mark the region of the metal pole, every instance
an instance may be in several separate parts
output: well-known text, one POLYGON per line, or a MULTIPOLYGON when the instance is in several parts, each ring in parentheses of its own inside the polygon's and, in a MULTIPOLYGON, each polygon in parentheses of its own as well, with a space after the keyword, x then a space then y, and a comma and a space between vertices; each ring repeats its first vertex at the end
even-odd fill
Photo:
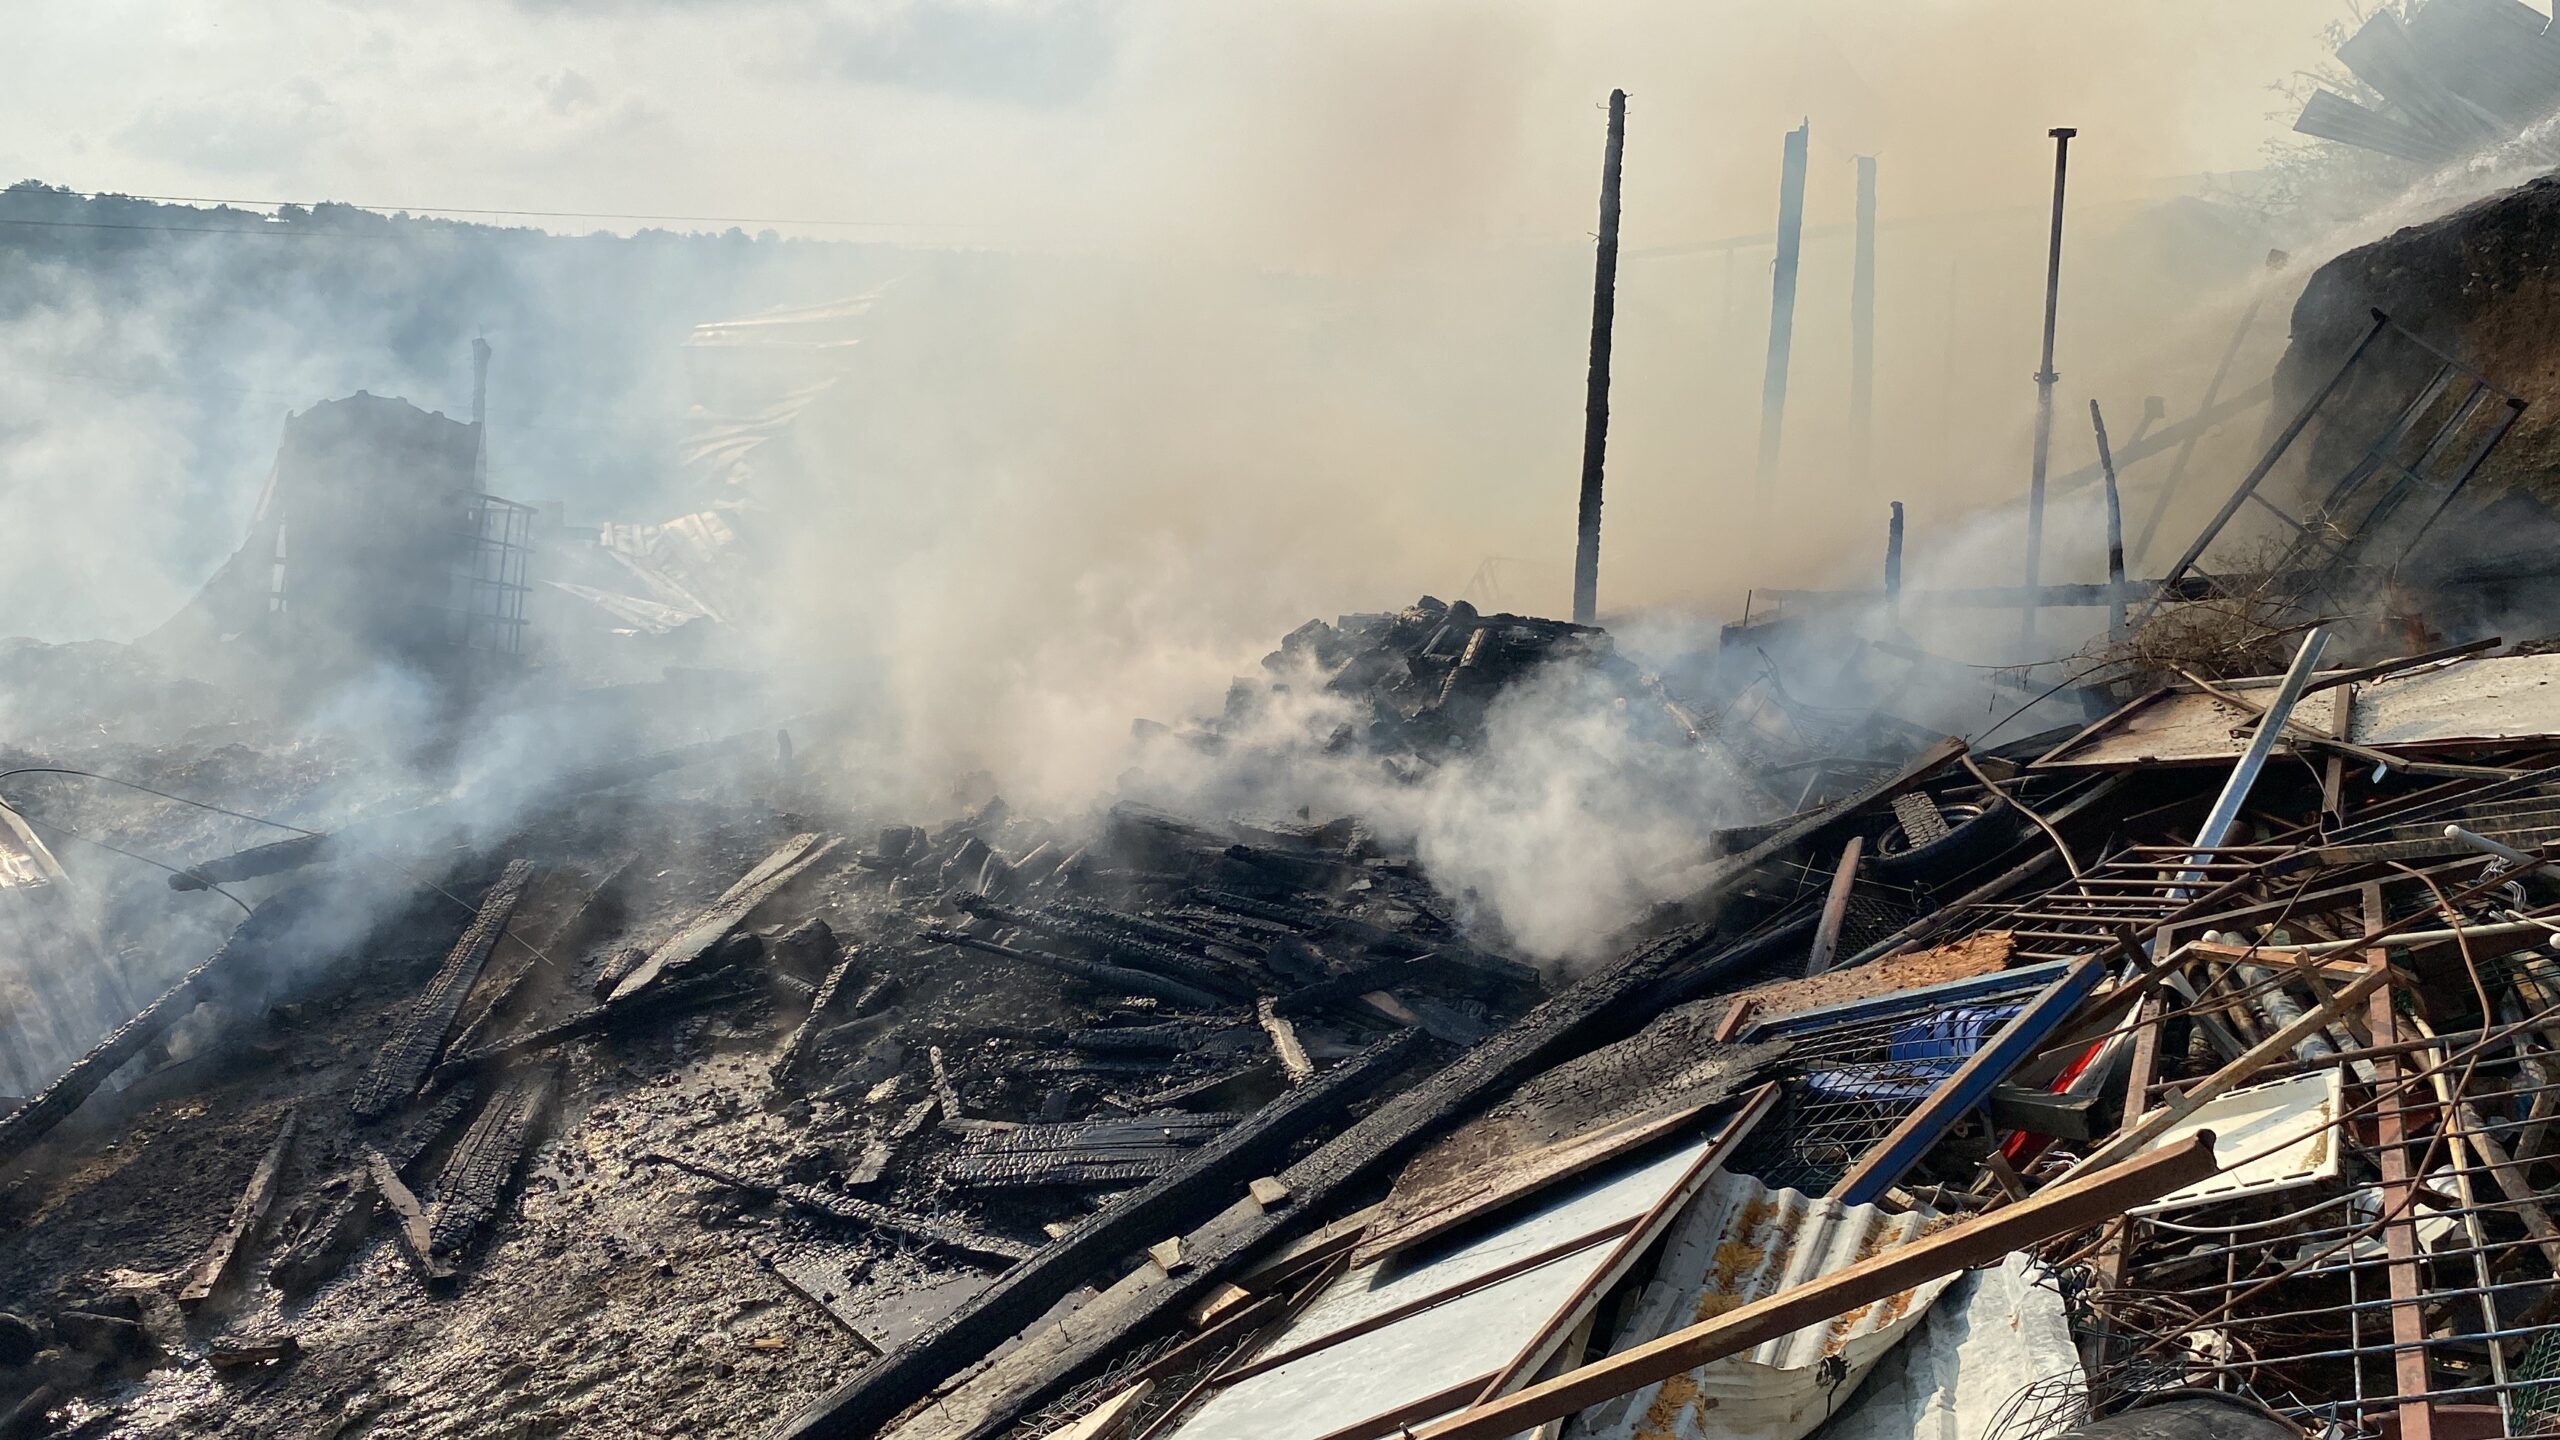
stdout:
POLYGON ((2125 552, 2121 506, 2116 471, 2099 402, 2093 397, 2089 402, 2104 490, 2111 641, 2120 643, 2124 639, 2126 606, 2123 591, 2125 580, 2125 552))
POLYGON ((1876 157, 1862 156, 1856 158, 1856 241, 1851 294, 1851 372, 1849 402, 1850 477, 1863 484, 1870 470, 1875 337, 1876 278, 1876 157))
MULTIPOLYGON (((2078 133, 2071 127, 2057 127, 2048 132, 2056 143, 2048 263, 2040 369, 2036 376, 2038 394, 2026 545, 2025 583, 2031 591, 2039 584, 2044 504, 2053 408, 2053 390, 2058 378, 2054 365, 2069 140, 2078 133)), ((2036 630, 2036 610, 2031 599, 2023 618, 2023 635, 2031 644, 2036 630)))
POLYGON ((1782 172, 1771 320, 1768 343, 1758 473, 1760 492, 1765 498, 1772 486, 1778 469, 1788 375, 1792 326, 1800 262, 1804 194, 1809 140, 1809 120, 1786 134, 1782 154, 1782 172))
POLYGON ((1573 605, 1573 622, 1587 625, 1595 622, 1603 475, 1608 421, 1608 395, 1614 313, 1614 288, 1619 246, 1620 184, 1625 122, 1625 91, 1611 91, 1600 205, 1600 216, 1587 380, 1586 419, 1579 505, 1573 605))
POLYGON ((1884 588, 1888 615, 1899 624, 1899 602, 1905 521, 1902 501, 1890 502, 1890 515, 1884 573, 1884 588))

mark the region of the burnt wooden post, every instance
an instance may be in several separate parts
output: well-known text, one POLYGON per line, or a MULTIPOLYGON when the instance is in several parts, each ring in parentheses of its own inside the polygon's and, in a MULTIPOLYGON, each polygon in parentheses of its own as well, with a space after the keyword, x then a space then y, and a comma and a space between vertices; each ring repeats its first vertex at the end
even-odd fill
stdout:
POLYGON ((1574 623, 1593 624, 1596 616, 1596 596, 1614 306, 1614 288, 1618 257, 1621 167, 1625 122, 1625 91, 1611 91, 1600 205, 1600 215, 1587 381, 1586 419, 1578 519, 1573 605, 1574 623))
POLYGON ((1884 592, 1888 615, 1898 623, 1904 531, 1904 507, 1901 501, 1890 502, 1890 514, 1884 570, 1884 592))
POLYGON ((2068 145, 2077 130, 2060 126, 2048 132, 2056 144, 2045 304, 2040 368, 2037 374, 2038 396, 2027 526, 2025 583, 2030 595, 2021 626, 2024 637, 2031 643, 2037 626, 2034 593, 2039 584, 2047 469, 2052 426, 2053 390, 2058 378, 2054 363, 2067 167, 2068 145))
POLYGON ((1760 491, 1765 497, 1775 478, 1779 461, 1802 236, 1803 205, 1809 138, 1809 120, 1787 134, 1783 148, 1780 202, 1776 237, 1777 251, 1773 274, 1773 296, 1766 365, 1758 473, 1760 491))

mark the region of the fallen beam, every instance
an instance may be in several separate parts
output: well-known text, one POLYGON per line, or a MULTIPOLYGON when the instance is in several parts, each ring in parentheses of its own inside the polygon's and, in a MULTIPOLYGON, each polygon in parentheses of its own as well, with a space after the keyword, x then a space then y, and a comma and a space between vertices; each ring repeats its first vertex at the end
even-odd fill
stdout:
POLYGON ((460 1008, 535 875, 530 862, 511 861, 484 897, 473 918, 438 969, 402 1019, 356 1090, 351 1109, 359 1120, 374 1120, 405 1104, 417 1092, 443 1050, 460 1008))
POLYGON ((624 1002, 665 976, 678 975, 700 963, 740 931, 754 910, 840 845, 840 837, 823 837, 813 832, 794 836, 734 885, 690 924, 659 946, 611 991, 607 1003, 624 1002))
POLYGON ((663 1164, 767 1200, 777 1200, 802 1211, 861 1227, 928 1243, 964 1256, 1018 1263, 1034 1256, 1033 1247, 975 1230, 961 1222, 901 1210, 824 1191, 812 1186, 761 1181, 726 1168, 654 1150, 634 1157, 642 1163, 663 1164))
POLYGON ((1120 1256, 1198 1224, 1206 1208, 1267 1172, 1299 1142, 1353 1101, 1369 1096, 1412 1057, 1422 1038, 1409 1030, 1383 1040, 1306 1086, 1293 1091, 1198 1151, 1170 1174, 1089 1216, 937 1326, 900 1346, 803 1410, 777 1433, 794 1437, 869 1436, 943 1382, 1034 1321, 1120 1256))
POLYGON ((555 1094, 556 1078, 547 1067, 530 1075, 515 1078, 494 1095, 459 1141, 438 1179, 436 1199, 428 1214, 430 1255, 448 1263, 496 1216, 555 1094))
POLYGON ((2211 1132, 2201 1132, 2181 1144, 2076 1181, 2062 1183, 2014 1205, 1962 1220, 1938 1232, 1442 1420, 1409 1432, 1417 1440, 1500 1440, 1823 1322, 1951 1273, 1998 1260, 2010 1252, 2099 1223, 2216 1174, 2211 1132))
POLYGON ((1235 1007, 1231 999, 1154 973, 1009 946, 949 927, 927 926, 918 933, 929 942, 952 945, 1048 969, 1123 994, 1147 995, 1190 1008, 1218 1011, 1235 1007))
POLYGON ((298 1110, 289 1110, 233 1207, 228 1223, 206 1252, 187 1272, 176 1295, 183 1304, 198 1304, 209 1298, 235 1274, 244 1246, 264 1224, 281 1186, 282 1170, 290 1154, 297 1128, 298 1110))

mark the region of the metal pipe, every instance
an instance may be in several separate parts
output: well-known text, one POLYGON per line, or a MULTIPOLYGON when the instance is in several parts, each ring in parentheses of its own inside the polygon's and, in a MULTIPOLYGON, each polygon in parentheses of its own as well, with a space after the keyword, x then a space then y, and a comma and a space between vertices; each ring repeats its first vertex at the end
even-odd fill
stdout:
POLYGON ((1778 470, 1802 238, 1803 205, 1809 140, 1809 119, 1786 135, 1782 152, 1782 172, 1772 299, 1759 452, 1758 479, 1761 496, 1767 496, 1778 470))
POLYGON ((1587 378, 1586 417, 1578 517, 1573 606, 1573 621, 1586 625, 1595 623, 1596 595, 1614 313, 1614 289, 1618 257, 1626 94, 1622 89, 1610 92, 1587 378))
MULTIPOLYGON (((2040 370, 2036 376, 2038 397, 2027 526, 2025 585, 2031 589, 2039 584, 2046 483, 2052 425, 2053 391, 2059 377, 2054 368, 2069 140, 2078 133, 2071 127, 2056 127, 2048 132, 2056 144, 2047 276, 2040 370)), ((2023 634, 2031 643, 2036 629, 2036 611, 2031 602, 2023 616, 2023 634)))
MULTIPOLYGON (((2220 847, 2229 834, 2250 791, 2286 727, 2291 712, 2311 678, 2329 637, 2326 626, 2314 626, 2304 637, 2297 654, 2261 718, 2257 730, 2201 826, 2189 862, 2198 866, 2207 860, 2203 853, 2220 847)), ((2180 877, 2181 887, 2191 879, 2202 879, 2202 872, 2191 869, 2180 877)))

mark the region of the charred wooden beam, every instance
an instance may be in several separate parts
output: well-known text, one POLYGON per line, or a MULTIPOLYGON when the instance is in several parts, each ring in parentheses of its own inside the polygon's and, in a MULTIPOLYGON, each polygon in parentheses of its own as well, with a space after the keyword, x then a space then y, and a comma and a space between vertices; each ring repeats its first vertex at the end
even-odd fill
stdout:
POLYGON ((829 971, 817 990, 807 1014, 785 1043, 772 1068, 771 1083, 777 1089, 794 1083, 798 1072, 815 1050, 819 1038, 826 1029, 847 981, 858 966, 858 959, 848 950, 829 971))
POLYGON ((209 1298, 234 1275, 243 1252, 263 1226, 279 1191, 297 1128, 299 1110, 288 1110, 271 1144, 260 1159, 232 1209, 227 1225, 204 1254, 186 1273, 179 1285, 176 1298, 184 1304, 198 1304, 209 1298))
POLYGON ((534 876, 530 862, 512 861, 484 897, 473 918, 434 975, 405 1014, 356 1091, 351 1107, 359 1120, 374 1120, 406 1103, 415 1094, 441 1054, 457 1014, 534 876))
POLYGON ((1303 1084, 1314 1077, 1315 1070, 1290 1021, 1278 1013, 1271 997, 1263 997, 1257 1004, 1257 1020, 1267 1036, 1284 1075, 1293 1086, 1303 1084))
POLYGON ((1116 927, 1046 907, 1014 907, 979 896, 963 894, 953 902, 967 914, 1070 942, 1131 968, 1159 975, 1197 990, 1243 998, 1250 997, 1253 988, 1228 966, 1185 953, 1157 941, 1123 932, 1116 927))
POLYGON ((981 1232, 959 1221, 940 1216, 925 1215, 831 1193, 813 1186, 763 1181, 715 1165, 662 1152, 646 1152, 635 1157, 639 1162, 664 1164, 768 1200, 776 1200, 802 1211, 859 1227, 927 1243, 962 1256, 1011 1262, 1030 1259, 1035 1248, 1003 1237, 981 1232))
POLYGON ((446 1058, 435 1070, 433 1078, 439 1084, 501 1060, 653 1017, 736 998, 749 988, 739 975, 726 968, 697 972, 641 993, 635 999, 590 1006, 559 1020, 446 1058))
POLYGON ((1065 1035, 1066 1044, 1073 1049, 1100 1054, 1192 1054, 1237 1034, 1240 1027, 1228 1023, 1182 1020, 1145 1025, 1074 1030, 1065 1035))
POLYGON ((496 1215, 550 1107, 556 1091, 556 1078, 548 1067, 510 1080, 487 1104, 457 1144, 438 1179, 436 1198, 428 1217, 430 1254, 440 1259, 457 1256, 496 1215))
MULTIPOLYGON (((321 1199, 315 1215, 285 1247, 269 1271, 269 1283, 288 1296, 303 1295, 334 1277, 361 1243, 378 1209, 377 1189, 365 1165, 359 1164, 332 1181, 332 1191, 321 1199)), ((378 1152, 395 1172, 407 1168, 468 1112, 474 1095, 467 1083, 446 1092, 378 1152)))
POLYGON ((970 1136, 945 1174, 950 1183, 968 1189, 1117 1186, 1155 1179, 1170 1171, 1185 1155, 1230 1128, 1242 1117, 1217 1113, 1180 1113, 1020 1127, 970 1136))
POLYGON ((738 933, 757 907, 838 847, 841 839, 808 832, 792 838, 746 875, 697 918, 660 946, 617 984, 608 998, 613 1002, 625 1001, 666 976, 678 976, 711 956, 738 933))
POLYGON ((1149 972, 1007 946, 951 927, 927 926, 918 934, 930 942, 954 945, 1056 971, 1120 993, 1146 995, 1191 1008, 1213 1010, 1233 1008, 1232 999, 1149 972))

